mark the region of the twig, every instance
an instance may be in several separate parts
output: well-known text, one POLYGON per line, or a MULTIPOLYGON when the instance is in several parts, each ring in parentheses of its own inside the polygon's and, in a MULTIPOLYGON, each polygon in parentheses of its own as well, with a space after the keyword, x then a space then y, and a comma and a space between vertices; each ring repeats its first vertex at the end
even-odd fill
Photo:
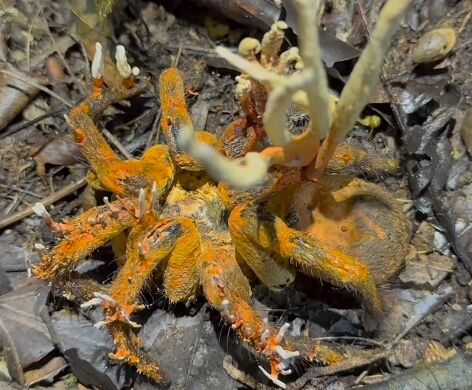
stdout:
POLYGON ((370 339, 360 337, 350 336, 327 336, 325 337, 321 337, 313 338, 313 340, 320 341, 328 341, 347 340, 356 341, 374 345, 384 348, 387 346, 384 343, 370 339))
POLYGON ((355 386, 359 384, 366 375, 368 374, 369 370, 370 369, 367 369, 363 371, 356 379, 356 380, 351 384, 355 386))
MULTIPOLYGON (((82 178, 76 182, 68 185, 59 190, 44 198, 40 201, 43 205, 47 206, 52 204, 79 189, 87 184, 86 178, 82 178)), ((2 229, 17 222, 30 215, 33 213, 32 205, 6 218, 0 222, 0 229, 2 229)))
POLYGON ((41 85, 31 80, 26 79, 19 75, 13 72, 8 71, 0 68, 0 72, 19 80, 27 84, 31 85, 44 92, 57 99, 62 102, 62 103, 68 107, 72 107, 73 105, 71 102, 64 98, 58 95, 54 92, 48 88, 41 85))
MULTIPOLYGON (((394 346, 406 335, 413 329, 428 315, 434 312, 438 307, 440 305, 447 301, 454 293, 452 287, 445 288, 444 294, 440 295, 434 295, 430 297, 433 301, 428 304, 425 309, 421 310, 416 316, 409 320, 405 329, 392 340, 386 347, 389 350, 394 346)), ((419 311, 417 308, 416 311, 419 311)))
POLYGON ((46 113, 31 120, 23 121, 7 127, 0 135, 0 139, 3 139, 18 131, 19 131, 27 127, 32 126, 40 122, 45 119, 66 113, 68 110, 68 108, 65 108, 51 112, 46 113))
POLYGON ((31 67, 34 68, 39 65, 43 64, 46 59, 52 54, 58 50, 64 53, 72 46, 77 42, 69 36, 64 36, 56 40, 56 45, 55 47, 51 45, 50 47, 44 48, 41 52, 31 59, 31 67))
POLYGON ((36 193, 23 188, 12 185, 8 185, 2 184, 0 182, 0 187, 3 188, 8 189, 26 194, 31 195, 37 198, 38 198, 42 197, 40 195, 36 193))
POLYGON ((134 159, 134 158, 126 149, 117 138, 106 129, 105 128, 102 132, 103 135, 120 151, 123 156, 130 160, 134 159))
POLYGON ((85 64, 85 68, 86 80, 91 80, 92 77, 91 74, 88 56, 87 55, 86 49, 83 44, 82 41, 82 40, 79 41, 82 55, 84 58, 85 64))
POLYGON ((161 113, 162 113, 160 109, 158 109, 156 113, 155 119, 154 119, 152 127, 146 146, 145 150, 149 149, 151 147, 154 137, 157 141, 158 140, 160 135, 160 129, 161 113))

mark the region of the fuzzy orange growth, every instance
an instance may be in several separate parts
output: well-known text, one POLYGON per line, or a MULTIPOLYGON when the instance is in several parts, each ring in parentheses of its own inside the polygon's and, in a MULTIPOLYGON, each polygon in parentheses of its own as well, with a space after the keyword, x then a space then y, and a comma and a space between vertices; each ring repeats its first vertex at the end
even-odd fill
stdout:
POLYGON ((262 208, 243 206, 236 207, 230 215, 229 224, 231 234, 235 243, 235 247, 258 277, 264 284, 275 289, 280 288, 289 284, 295 279, 295 269, 289 265, 287 260, 283 259, 277 249, 277 242, 278 238, 275 234, 276 232, 273 226, 275 216, 262 208))
POLYGON ((102 93, 105 86, 105 82, 104 82, 103 78, 94 78, 92 79, 93 89, 94 89, 92 94, 97 93, 100 91, 100 95, 102 93))
POLYGON ((70 111, 69 116, 76 141, 81 148, 85 156, 90 163, 93 164, 103 161, 111 162, 120 160, 119 159, 100 133, 90 116, 90 105, 84 104, 70 111))
POLYGON ((133 217, 128 210, 134 207, 134 202, 129 199, 121 199, 112 203, 108 206, 103 206, 91 209, 87 211, 80 216, 69 222, 64 223, 64 237, 60 243, 50 252, 42 257, 41 262, 34 270, 35 275, 41 279, 46 280, 52 280, 60 275, 64 275, 75 267, 78 263, 95 250, 103 245, 120 232, 130 227, 133 222, 133 217))
POLYGON ((74 129, 74 134, 77 145, 81 147, 84 147, 87 139, 85 135, 85 133, 81 128, 78 128, 74 129))
POLYGON ((263 134, 263 130, 257 125, 251 126, 247 119, 243 118, 239 118, 230 123, 220 137, 219 147, 224 153, 224 154, 230 158, 234 158, 243 157, 248 152, 254 150, 258 142, 261 138, 263 134))
POLYGON ((345 143, 338 145, 333 156, 329 162, 327 168, 328 172, 335 172, 337 173, 351 167, 359 167, 367 173, 382 172, 386 172, 392 174, 396 173, 399 168, 398 160, 384 156, 369 154, 367 150, 361 146, 356 146, 345 143))
POLYGON ((359 295, 368 309, 375 313, 381 313, 383 309, 381 301, 379 297, 376 284, 368 265, 343 250, 293 229, 288 228, 279 218, 275 224, 276 233, 278 240, 280 253, 284 259, 291 259, 300 271, 310 276, 316 276, 334 285, 348 289, 353 291, 359 295))
POLYGON ((170 138, 171 126, 176 126, 180 128, 186 126, 191 126, 191 119, 187 109, 185 98, 185 94, 184 83, 181 75, 177 68, 170 68, 163 72, 160 77, 160 92, 162 116, 162 127, 165 132, 170 138))
MULTIPOLYGON (((187 109, 185 98, 184 83, 181 75, 177 68, 171 68, 164 71, 160 77, 160 95, 162 115, 161 125, 167 144, 170 148, 171 154, 174 161, 180 168, 193 171, 203 170, 203 167, 193 158, 184 152, 179 145, 179 137, 184 129, 193 130, 192 121, 187 109)), ((196 139, 213 147, 218 147, 218 140, 214 135, 204 131, 198 131, 196 134, 196 139)))
POLYGON ((241 271, 233 255, 224 250, 218 249, 213 247, 209 247, 202 253, 202 284, 205 296, 211 305, 215 307, 238 334, 243 339, 256 349, 260 351, 261 347, 261 336, 265 327, 263 319, 250 305, 250 288, 247 280, 241 271))
POLYGON ((169 221, 163 221, 159 222, 153 213, 147 213, 139 224, 134 227, 129 234, 126 255, 127 261, 121 269, 113 282, 110 292, 110 296, 114 299, 119 307, 124 307, 135 304, 144 285, 161 260, 170 254, 175 245, 175 238, 169 234, 169 221))
POLYGON ((200 236, 194 222, 184 218, 175 218, 173 222, 178 225, 178 233, 176 233, 176 244, 172 252, 167 261, 167 266, 164 272, 163 280, 163 284, 170 302, 190 302, 196 299, 200 282, 200 269, 198 261, 200 254, 200 236))
POLYGON ((137 368, 138 373, 142 374, 157 383, 163 383, 168 381, 156 363, 150 360, 140 350, 140 345, 139 340, 129 329, 125 324, 118 322, 113 322, 110 327, 116 349, 114 353, 110 353, 109 357, 114 360, 125 362, 137 368))

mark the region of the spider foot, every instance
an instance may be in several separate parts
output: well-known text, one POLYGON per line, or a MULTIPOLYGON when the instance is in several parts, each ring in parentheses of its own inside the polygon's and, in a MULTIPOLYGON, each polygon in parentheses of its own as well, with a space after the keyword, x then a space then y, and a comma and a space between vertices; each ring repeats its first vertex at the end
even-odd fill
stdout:
POLYGON ((297 351, 291 351, 284 348, 281 344, 290 325, 286 322, 276 334, 269 326, 267 318, 263 320, 263 329, 259 328, 263 332, 253 331, 258 328, 251 316, 246 315, 242 315, 243 312, 237 304, 231 304, 228 299, 224 299, 221 303, 222 309, 221 311, 227 321, 231 324, 231 328, 237 332, 242 338, 254 346, 270 361, 271 373, 267 372, 261 365, 259 368, 274 384, 282 388, 286 387, 282 380, 278 379, 279 375, 290 375, 292 372, 289 367, 301 354, 297 351))
POLYGON ((39 202, 37 202, 32 208, 33 212, 42 218, 44 224, 52 231, 60 234, 65 232, 67 230, 66 226, 68 225, 61 223, 55 222, 43 204, 39 202))
POLYGON ((136 311, 144 308, 144 305, 134 304, 122 306, 117 302, 111 296, 97 292, 93 292, 94 297, 81 305, 81 308, 87 308, 102 305, 106 312, 105 319, 94 324, 95 327, 100 328, 111 323, 118 321, 128 325, 134 328, 140 328, 141 325, 131 320, 130 315, 136 311))
POLYGON ((116 349, 114 353, 109 353, 108 358, 119 363, 126 363, 136 368, 138 373, 144 375, 154 382, 164 384, 170 382, 162 371, 157 363, 141 350, 141 340, 127 327, 119 323, 114 323, 109 329, 112 335, 116 349))
POLYGON ((276 385, 282 388, 286 388, 286 384, 278 379, 279 375, 289 375, 293 372, 289 367, 300 355, 299 351, 290 351, 283 348, 281 344, 290 325, 286 323, 280 328, 277 334, 272 334, 269 328, 267 318, 264 322, 266 326, 262 334, 261 339, 262 343, 266 346, 262 349, 262 354, 267 357, 270 363, 271 371, 269 374, 261 365, 259 368, 263 373, 266 376, 276 385))

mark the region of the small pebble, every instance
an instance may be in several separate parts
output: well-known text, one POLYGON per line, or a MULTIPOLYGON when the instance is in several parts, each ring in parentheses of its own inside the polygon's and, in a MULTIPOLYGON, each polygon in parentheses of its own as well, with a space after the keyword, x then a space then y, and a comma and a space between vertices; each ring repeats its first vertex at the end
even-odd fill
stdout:
POLYGON ((429 63, 438 61, 446 57, 453 49, 456 43, 456 32, 451 28, 439 28, 425 33, 417 42, 413 50, 412 55, 414 61, 419 64, 424 63, 429 63))

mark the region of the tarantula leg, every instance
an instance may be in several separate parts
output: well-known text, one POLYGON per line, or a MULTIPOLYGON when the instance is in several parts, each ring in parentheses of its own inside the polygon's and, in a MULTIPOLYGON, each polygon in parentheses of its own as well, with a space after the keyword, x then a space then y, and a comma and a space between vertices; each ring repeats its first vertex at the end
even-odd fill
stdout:
POLYGON ((139 349, 139 342, 130 329, 141 326, 130 319, 134 311, 143 307, 138 302, 140 293, 156 268, 162 261, 166 260, 166 270, 164 274, 164 285, 171 301, 181 300, 186 301, 194 299, 199 285, 197 258, 200 244, 198 232, 193 222, 183 218, 167 219, 159 220, 154 212, 148 212, 143 214, 138 223, 129 234, 126 254, 127 260, 114 280, 108 294, 95 293, 93 298, 84 304, 84 307, 100 304, 105 308, 105 319, 95 326, 107 325, 113 336, 117 351, 109 355, 112 359, 124 361, 137 368, 139 372, 157 382, 162 382, 162 375, 157 364, 146 358, 139 349))
POLYGON ((168 379, 160 368, 158 364, 145 354, 141 349, 141 341, 127 324, 121 322, 117 322, 108 328, 110 328, 110 332, 113 338, 116 349, 114 353, 109 353, 108 357, 113 360, 126 363, 136 368, 138 372, 156 383, 168 383, 168 379))
POLYGON ((35 267, 34 272, 37 277, 44 280, 52 280, 60 276, 64 276, 70 271, 82 260, 88 255, 98 248, 102 246, 118 234, 131 226, 134 221, 134 216, 128 211, 134 208, 134 201, 126 198, 117 200, 106 205, 93 208, 85 212, 81 215, 67 222, 61 223, 61 229, 64 237, 54 249, 50 252, 42 255, 40 263, 35 267))
MULTIPOLYGON (((134 332, 134 329, 125 323, 115 323, 113 327, 109 327, 110 332, 115 344, 116 348, 115 352, 108 355, 110 359, 126 363, 136 367, 137 371, 154 381, 158 383, 167 383, 169 380, 154 361, 142 351, 139 339, 134 332)), ((107 292, 105 286, 94 281, 72 275, 66 280, 62 280, 58 282, 59 287, 65 292, 65 296, 70 298, 71 296, 77 298, 82 301, 92 300, 98 296, 102 296, 106 300, 110 301, 110 297, 106 298, 107 292)), ((100 304, 99 300, 95 303, 100 304)))
POLYGON ((270 378, 275 383, 283 387, 284 383, 277 379, 279 374, 286 373, 290 359, 298 355, 297 351, 286 351, 281 344, 285 327, 283 327, 279 333, 269 326, 262 316, 253 309, 250 303, 251 290, 247 280, 240 269, 233 255, 228 250, 210 247, 205 250, 201 254, 202 270, 202 284, 204 293, 209 303, 220 312, 225 320, 237 334, 243 340, 268 359, 271 365, 271 373, 270 378))
POLYGON ((262 128, 256 124, 252 125, 249 123, 247 119, 241 118, 235 120, 228 125, 221 136, 219 148, 223 151, 226 156, 232 159, 243 157, 248 152, 254 150, 257 143, 261 138, 263 134, 262 128))
POLYGON ((81 148, 93 171, 90 177, 92 185, 109 191, 121 196, 137 195, 141 187, 150 188, 155 181, 160 194, 165 193, 173 180, 175 169, 170 157, 168 147, 164 145, 157 145, 147 150, 141 160, 122 161, 108 144, 94 123, 93 119, 111 104, 120 100, 127 99, 140 93, 148 86, 148 81, 144 79, 135 79, 137 72, 131 68, 127 62, 123 47, 117 47, 117 68, 125 79, 124 85, 116 88, 106 88, 102 81, 103 63, 103 57, 101 53, 101 45, 97 45, 97 52, 92 63, 92 71, 94 82, 94 88, 90 96, 83 102, 72 110, 68 117, 77 143, 81 148))
POLYGON ((194 299, 197 291, 198 283, 198 267, 196 261, 191 260, 197 256, 200 243, 199 236, 194 223, 184 218, 175 218, 158 220, 156 216, 150 213, 145 215, 138 225, 133 228, 129 235, 126 253, 126 262, 119 272, 110 289, 109 295, 125 313, 131 314, 142 290, 156 268, 162 261, 166 260, 164 275, 164 286, 171 301, 186 301, 194 299))
POLYGON ((139 189, 145 187, 150 189, 153 183, 155 182, 161 194, 165 193, 173 180, 175 169, 169 154, 169 148, 165 145, 156 145, 147 150, 140 160, 134 160, 122 161, 110 147, 95 125, 92 118, 81 105, 70 113, 71 125, 74 130, 76 139, 92 169, 91 179, 90 183, 95 187, 107 190, 121 196, 137 195, 139 189))
MULTIPOLYGON (((279 268, 284 267, 288 270, 291 264, 307 275, 318 277, 334 285, 348 289, 353 291, 361 297, 368 310, 378 314, 384 310, 376 284, 368 265, 344 251, 287 226, 284 221, 261 206, 238 206, 232 212, 229 219, 230 230, 237 250, 256 274, 264 282, 268 279, 267 274, 272 273, 264 270, 263 262, 254 262, 253 258, 258 251, 265 253, 265 257, 259 256, 264 262, 270 256, 279 261, 279 268)), ((266 268, 272 267, 272 263, 268 264, 266 268)))
MULTIPOLYGON (((162 73, 159 80, 162 117, 161 124, 167 145, 169 145, 171 154, 174 160, 180 168, 193 171, 199 171, 204 169, 202 165, 192 157, 183 151, 179 144, 179 138, 182 134, 182 130, 188 128, 193 128, 192 121, 186 105, 185 98, 184 82, 180 73, 177 68, 169 68, 162 73)), ((197 131, 195 135, 198 140, 215 148, 218 146, 218 140, 214 135, 205 131, 197 131)))
MULTIPOLYGON (((263 284, 271 288, 276 289, 288 285, 294 281, 297 270, 282 259, 273 246, 274 238, 272 229, 268 228, 261 224, 259 228, 256 227, 253 220, 247 217, 246 212, 240 212, 237 206, 230 215, 229 222, 229 227, 236 249, 263 284)), ((258 220, 256 216, 256 225, 258 220)))
POLYGON ((139 295, 145 284, 162 260, 167 259, 167 269, 164 275, 164 285, 168 290, 171 300, 194 300, 198 285, 198 268, 196 262, 186 263, 190 258, 198 256, 199 238, 196 228, 192 222, 183 218, 158 220, 154 212, 140 214, 139 222, 129 233, 126 255, 126 261, 113 282, 108 295, 100 292, 95 293, 93 298, 83 304, 83 308, 100 304, 105 308, 106 316, 97 326, 109 324, 112 328, 117 321, 135 327, 141 326, 129 318, 135 310, 141 309, 142 305, 137 304, 139 295))
POLYGON ((394 276, 401 269, 405 257, 409 249, 409 226, 401 207, 392 194, 380 186, 351 176, 337 175, 323 176, 318 184, 310 182, 304 183, 294 194, 291 204, 292 210, 299 216, 297 228, 322 241, 347 251, 356 258, 360 259, 370 267, 377 285, 382 285, 394 276))
POLYGON ((396 174, 399 168, 399 164, 397 160, 386 156, 378 155, 371 155, 364 147, 351 145, 347 143, 341 143, 335 150, 334 154, 327 167, 327 172, 339 173, 346 169, 353 167, 360 167, 362 171, 368 174, 374 174, 377 172, 384 172, 390 174, 396 174))
POLYGON ((300 355, 305 359, 324 365, 341 362, 345 359, 343 355, 335 350, 318 342, 306 339, 299 341, 284 337, 289 325, 285 324, 278 330, 269 325, 267 320, 262 317, 251 305, 251 292, 249 284, 238 265, 234 256, 229 249, 223 248, 207 247, 201 253, 201 281, 205 296, 210 304, 219 311, 224 319, 236 333, 238 337, 252 347, 258 353, 267 358, 270 364, 270 373, 260 367, 273 383, 283 388, 285 384, 278 379, 279 375, 286 375, 290 373, 290 366, 300 355))

